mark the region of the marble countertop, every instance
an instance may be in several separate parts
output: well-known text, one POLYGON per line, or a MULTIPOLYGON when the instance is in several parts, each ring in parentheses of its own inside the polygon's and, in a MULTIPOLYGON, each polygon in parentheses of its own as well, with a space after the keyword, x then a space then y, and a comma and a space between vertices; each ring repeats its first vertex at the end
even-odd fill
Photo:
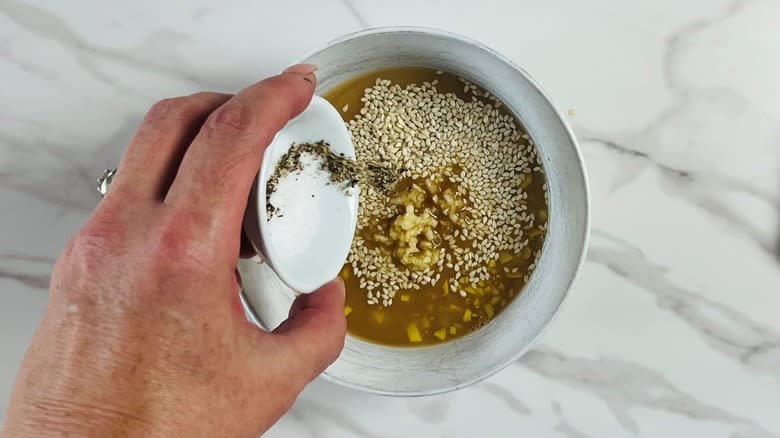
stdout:
POLYGON ((336 36, 368 27, 395 25, 423 25, 459 32, 493 46, 530 72, 569 116, 581 143, 592 185, 593 229, 587 260, 560 315, 533 350, 489 380, 457 392, 433 397, 402 399, 372 396, 316 380, 301 396, 293 409, 268 433, 269 437, 625 437, 780 437, 780 85, 780 2, 773 0, 712 0, 623 2, 616 0, 501 1, 497 0, 434 2, 406 0, 265 2, 242 0, 138 1, 126 2, 0 0, 0 226, 0 413, 5 412, 14 375, 45 306, 51 265, 69 236, 80 226, 96 203, 95 180, 103 168, 115 165, 137 123, 150 105, 161 98, 204 90, 235 91, 269 74, 336 36))

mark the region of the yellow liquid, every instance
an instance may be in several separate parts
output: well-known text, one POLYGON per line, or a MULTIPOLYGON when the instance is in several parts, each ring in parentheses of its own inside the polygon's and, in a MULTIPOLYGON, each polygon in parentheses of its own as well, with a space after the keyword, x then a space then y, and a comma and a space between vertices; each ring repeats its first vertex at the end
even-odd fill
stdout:
MULTIPOLYGON (((397 292, 390 307, 367 304, 367 291, 362 289, 349 264, 345 265, 341 273, 346 285, 346 307, 348 330, 351 334, 375 343, 398 346, 434 344, 458 338, 482 327, 502 311, 526 284, 524 278, 535 261, 535 255, 543 245, 547 212, 544 187, 545 179, 543 172, 533 171, 523 185, 528 196, 525 202, 530 213, 537 214, 536 228, 525 233, 530 243, 518 254, 502 254, 503 263, 497 259, 490 280, 474 284, 460 284, 460 289, 471 289, 465 298, 456 293, 447 293, 444 283, 455 275, 454 271, 445 267, 440 280, 433 286, 428 285, 416 290, 404 290, 397 292), (410 326, 414 326, 420 337, 413 342, 410 337, 410 326), (504 268, 515 272, 504 273, 504 268)), ((327 91, 323 96, 342 112, 343 120, 348 121, 360 112, 365 89, 373 86, 377 78, 386 79, 402 86, 437 80, 436 88, 441 93, 454 93, 462 99, 472 99, 464 89, 464 83, 455 75, 447 73, 438 74, 433 68, 404 67, 379 70, 349 80, 327 91)), ((414 182, 423 184, 419 181, 401 180, 387 199, 405 191, 414 182)), ((441 235, 452 233, 455 228, 446 220, 441 220, 436 230, 441 235)), ((376 229, 364 229, 357 234, 371 246, 376 229)), ((391 222, 379 223, 380 233, 387 235, 391 222)), ((439 186, 441 190, 452 187, 452 183, 446 181, 439 186)), ((427 204, 434 212, 438 207, 433 204, 427 204)), ((471 247, 468 241, 460 246, 471 247)), ((515 119, 519 130, 523 126, 515 119)), ((441 244, 449 250, 446 241, 441 244)), ((502 111, 506 112, 506 106, 501 106, 502 111)))

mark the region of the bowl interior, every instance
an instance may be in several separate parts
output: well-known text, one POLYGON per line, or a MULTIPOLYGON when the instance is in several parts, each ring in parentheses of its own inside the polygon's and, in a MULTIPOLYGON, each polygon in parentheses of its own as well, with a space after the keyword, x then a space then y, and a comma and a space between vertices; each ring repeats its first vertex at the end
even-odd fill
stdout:
MULTIPOLYGON (((344 385, 382 394, 401 395, 432 394, 460 388, 484 378, 501 369, 528 349, 559 308, 580 265, 586 244, 588 225, 588 204, 585 174, 575 140, 569 128, 536 83, 524 72, 485 46, 457 35, 424 29, 395 28, 370 30, 347 36, 310 55, 301 61, 318 65, 318 94, 352 77, 384 67, 423 66, 445 70, 459 75, 481 86, 501 99, 521 121, 536 144, 543 159, 549 196, 548 233, 538 265, 523 292, 486 326, 471 334, 440 345, 417 347, 390 347, 373 344, 348 336, 342 355, 325 373, 327 377, 344 385)), ((266 327, 275 327, 284 320, 294 295, 266 266, 244 261, 241 266, 245 302, 260 324, 266 327)))

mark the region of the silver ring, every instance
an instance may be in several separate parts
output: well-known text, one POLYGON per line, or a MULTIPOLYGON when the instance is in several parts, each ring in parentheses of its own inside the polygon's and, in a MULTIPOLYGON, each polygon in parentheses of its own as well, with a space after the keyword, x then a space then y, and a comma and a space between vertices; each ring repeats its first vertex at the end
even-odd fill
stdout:
POLYGON ((115 169, 105 169, 101 177, 97 179, 98 183, 97 190, 100 194, 101 198, 105 196, 108 191, 112 181, 118 169, 114 168, 115 169))

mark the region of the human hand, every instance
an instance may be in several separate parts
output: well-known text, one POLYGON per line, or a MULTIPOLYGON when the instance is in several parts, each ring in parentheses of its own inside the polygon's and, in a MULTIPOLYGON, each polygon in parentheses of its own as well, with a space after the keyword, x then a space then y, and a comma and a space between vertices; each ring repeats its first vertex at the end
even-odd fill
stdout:
POLYGON ((277 131, 309 104, 316 82, 313 66, 299 65, 233 95, 205 93, 161 101, 150 110, 130 143, 111 188, 82 229, 70 241, 54 267, 48 308, 19 371, 2 436, 256 436, 266 430, 290 407, 301 390, 337 357, 344 343, 346 325, 343 313, 344 290, 341 281, 333 281, 315 293, 297 298, 288 320, 272 333, 262 332, 245 319, 240 303, 236 263, 239 255, 242 220, 249 192, 266 147, 277 131))

